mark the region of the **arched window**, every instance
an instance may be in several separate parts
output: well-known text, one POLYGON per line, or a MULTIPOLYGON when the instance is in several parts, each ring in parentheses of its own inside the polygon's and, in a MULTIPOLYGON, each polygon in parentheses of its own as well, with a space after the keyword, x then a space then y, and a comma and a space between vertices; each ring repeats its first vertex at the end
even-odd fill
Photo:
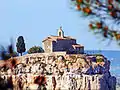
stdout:
POLYGON ((59 36, 61 37, 61 32, 59 32, 59 36))
POLYGON ((64 33, 62 29, 62 27, 60 27, 60 29, 58 31, 58 36, 63 37, 64 37, 64 33))
POLYGON ((94 81, 94 75, 92 78, 92 81, 94 81))

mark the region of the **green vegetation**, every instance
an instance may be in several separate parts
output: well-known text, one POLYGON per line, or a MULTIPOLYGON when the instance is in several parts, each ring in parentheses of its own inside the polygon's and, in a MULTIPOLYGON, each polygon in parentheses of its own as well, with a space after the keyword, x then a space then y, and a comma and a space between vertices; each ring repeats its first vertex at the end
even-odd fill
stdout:
POLYGON ((0 55, 2 60, 7 60, 11 58, 11 57, 15 57, 18 56, 18 53, 13 50, 13 48, 12 44, 8 46, 7 51, 2 45, 0 48, 1 52, 0 55))
POLYGON ((19 36, 17 40, 16 46, 17 48, 17 52, 21 54, 22 57, 22 53, 26 51, 24 40, 23 36, 19 36))
MULTIPOLYGON (((14 51, 12 54, 12 57, 14 57, 18 56, 18 53, 14 51)), ((9 58, 11 57, 11 53, 6 53, 6 57, 10 57, 9 58)))
POLYGON ((103 62, 105 60, 101 59, 96 59, 97 62, 103 62))
POLYGON ((38 46, 34 46, 32 47, 28 50, 28 54, 35 53, 43 53, 44 51, 42 47, 38 46))
POLYGON ((71 0, 72 3, 78 12, 80 12, 81 16, 81 17, 85 17, 87 18, 89 16, 88 20, 89 18, 89 23, 88 25, 91 31, 94 32, 95 35, 100 35, 102 40, 104 41, 109 39, 110 41, 107 43, 110 44, 112 40, 115 40, 118 44, 119 46, 120 44, 120 36, 119 27, 118 27, 120 24, 120 6, 119 8, 120 4, 120 0, 71 0), (90 20, 89 17, 90 18, 91 18, 90 20))
POLYGON ((92 56, 102 56, 104 55, 97 53, 99 54, 95 54, 92 56))

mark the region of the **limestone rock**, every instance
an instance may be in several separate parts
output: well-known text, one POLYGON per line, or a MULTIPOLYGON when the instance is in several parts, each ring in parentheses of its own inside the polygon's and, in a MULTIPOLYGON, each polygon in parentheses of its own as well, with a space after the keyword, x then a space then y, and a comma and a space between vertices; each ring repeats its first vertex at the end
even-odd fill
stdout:
POLYGON ((12 75, 13 80, 14 82, 14 86, 18 85, 17 84, 17 82, 21 77, 23 85, 24 88, 28 87, 30 89, 36 89, 36 87, 39 87, 40 89, 40 86, 35 84, 34 81, 37 76, 41 76, 42 74, 46 79, 43 81, 47 83, 44 85, 42 85, 48 89, 46 90, 59 90, 57 89, 66 90, 116 90, 116 78, 110 74, 109 70, 110 68, 110 61, 106 59, 102 56, 96 57, 91 55, 91 56, 75 54, 76 55, 58 55, 58 53, 51 54, 41 53, 42 54, 37 53, 35 54, 29 54, 24 56, 18 57, 17 58, 18 62, 16 66, 13 68, 13 72, 9 68, 7 72, 5 72, 3 66, 0 70, 0 74, 2 79, 4 79, 4 83, 5 83, 9 82, 6 80, 10 77, 8 74, 12 75), (53 78, 54 76, 54 80, 53 78))

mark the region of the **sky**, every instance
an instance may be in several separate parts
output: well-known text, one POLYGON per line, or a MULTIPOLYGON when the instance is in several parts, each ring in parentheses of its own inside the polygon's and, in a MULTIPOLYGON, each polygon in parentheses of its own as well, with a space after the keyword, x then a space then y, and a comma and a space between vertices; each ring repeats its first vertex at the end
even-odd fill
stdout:
POLYGON ((88 24, 89 22, 88 18, 84 18, 80 16, 80 13, 73 9, 71 9, 71 4, 70 6, 69 0, 25 0, 0 0, 0 45, 2 45, 6 46, 10 44, 10 38, 12 38, 15 46, 17 38, 20 36, 23 36, 25 41, 27 50, 31 47, 36 45, 37 46, 42 46, 42 40, 48 36, 51 35, 57 35, 57 28, 58 30, 61 25, 66 36, 71 36, 77 39, 77 43, 84 45, 85 49, 88 50, 120 50, 120 46, 117 45, 116 42, 113 42, 109 45, 108 46, 106 41, 102 42, 100 36, 96 36, 91 32, 89 32, 88 24))

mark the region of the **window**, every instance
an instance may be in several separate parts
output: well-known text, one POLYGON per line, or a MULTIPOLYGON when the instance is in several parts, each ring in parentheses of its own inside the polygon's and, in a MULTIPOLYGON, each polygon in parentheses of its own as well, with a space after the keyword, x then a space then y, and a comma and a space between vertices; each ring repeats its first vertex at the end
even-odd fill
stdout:
POLYGON ((59 32, 59 36, 61 36, 61 32, 59 32))
POLYGON ((92 78, 92 81, 94 81, 94 75, 92 78))

